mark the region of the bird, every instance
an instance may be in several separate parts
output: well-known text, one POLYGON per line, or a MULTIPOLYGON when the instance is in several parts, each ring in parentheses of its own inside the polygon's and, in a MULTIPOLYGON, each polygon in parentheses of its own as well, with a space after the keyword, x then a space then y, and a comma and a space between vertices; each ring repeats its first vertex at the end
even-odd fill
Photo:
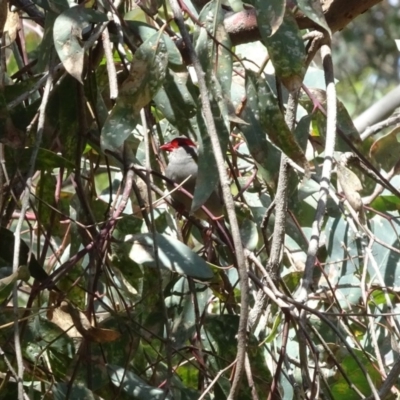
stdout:
MULTIPOLYGON (((192 199, 180 189, 174 190, 176 186, 182 184, 182 188, 193 195, 194 193, 198 171, 198 152, 197 147, 192 140, 184 136, 179 136, 164 144, 159 149, 169 152, 169 161, 164 175, 171 181, 167 182, 167 187, 171 192, 171 196, 173 201, 177 207, 177 209, 181 208, 190 213, 192 203, 192 199)), ((223 216, 223 204, 220 189, 221 188, 217 187, 203 205, 209 210, 215 220, 223 216)), ((210 216, 201 207, 193 213, 198 218, 204 220, 209 220, 210 216)))

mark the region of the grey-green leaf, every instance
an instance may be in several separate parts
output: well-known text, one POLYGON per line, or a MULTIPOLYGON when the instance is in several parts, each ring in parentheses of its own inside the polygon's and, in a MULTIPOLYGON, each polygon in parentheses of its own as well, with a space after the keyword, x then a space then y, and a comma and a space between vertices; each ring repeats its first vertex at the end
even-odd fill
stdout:
POLYGON ((108 364, 107 369, 112 383, 117 387, 121 387, 122 391, 128 395, 135 399, 142 400, 147 400, 151 399, 156 400, 172 400, 171 396, 167 395, 165 391, 161 389, 151 386, 144 381, 136 374, 128 370, 124 367, 108 364))
MULTIPOLYGON (((153 36, 158 33, 157 29, 143 22, 139 21, 125 21, 128 27, 138 36, 140 36, 141 40, 144 42, 151 38, 153 36)), ((167 49, 168 59, 169 66, 173 68, 181 67, 183 63, 182 57, 176 45, 172 39, 168 35, 164 33, 162 37, 165 43, 167 49)))
MULTIPOLYGON (((178 240, 168 236, 156 233, 155 235, 157 244, 158 256, 160 267, 182 275, 185 275, 204 280, 212 279, 213 273, 211 269, 205 261, 187 246, 178 240)), ((154 242, 152 234, 147 233, 145 234, 129 235, 126 237, 123 245, 125 250, 129 253, 129 256, 135 263, 143 265, 145 267, 157 267, 155 256, 154 242)))
POLYGON ((184 133, 191 131, 191 124, 190 119, 196 115, 197 105, 193 95, 193 90, 189 90, 190 86, 193 86, 188 78, 187 73, 176 73, 171 70, 168 70, 163 88, 160 89, 154 98, 157 107, 169 122, 176 127, 179 132, 184 133))
POLYGON ((122 86, 116 104, 110 114, 105 123, 101 133, 101 144, 103 149, 108 149, 114 151, 119 149, 127 138, 128 138, 139 121, 139 116, 140 110, 148 104, 162 86, 165 79, 168 60, 167 48, 163 39, 159 34, 155 34, 142 44, 135 54, 135 58, 132 63, 129 77, 125 81, 122 86))
POLYGON ((261 30, 262 41, 266 46, 277 76, 278 76, 289 91, 295 90, 300 88, 305 72, 304 64, 305 60, 305 49, 301 34, 295 19, 289 10, 287 11, 281 24, 273 36, 268 36, 261 30))
POLYGON ((282 23, 285 11, 286 4, 285 0, 271 0, 267 1, 263 0, 253 0, 249 2, 255 6, 256 12, 257 23, 262 37, 268 37, 273 35, 278 29, 282 23))
POLYGON ((326 21, 325 16, 322 9, 321 0, 297 0, 297 4, 300 10, 310 19, 315 22, 322 27, 328 32, 330 36, 332 35, 331 31, 326 21))
POLYGON ((84 58, 85 52, 84 43, 82 40, 82 31, 92 23, 97 22, 103 22, 107 21, 106 15, 91 9, 87 9, 80 6, 75 6, 65 11, 57 17, 54 24, 53 33, 54 42, 57 53, 67 72, 82 83, 82 76, 84 64, 84 58))

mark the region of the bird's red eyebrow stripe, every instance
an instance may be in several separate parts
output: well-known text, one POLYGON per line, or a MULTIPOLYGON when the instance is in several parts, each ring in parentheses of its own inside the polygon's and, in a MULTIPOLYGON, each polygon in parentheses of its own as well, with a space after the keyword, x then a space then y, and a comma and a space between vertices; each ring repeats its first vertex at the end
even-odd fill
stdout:
POLYGON ((194 146, 195 148, 195 145, 192 140, 191 140, 188 138, 182 138, 178 137, 180 138, 175 138, 171 141, 165 144, 160 147, 162 150, 171 151, 181 146, 194 146))
POLYGON ((195 145, 192 140, 191 140, 188 138, 176 138, 171 141, 171 145, 176 148, 180 146, 195 146, 195 145))

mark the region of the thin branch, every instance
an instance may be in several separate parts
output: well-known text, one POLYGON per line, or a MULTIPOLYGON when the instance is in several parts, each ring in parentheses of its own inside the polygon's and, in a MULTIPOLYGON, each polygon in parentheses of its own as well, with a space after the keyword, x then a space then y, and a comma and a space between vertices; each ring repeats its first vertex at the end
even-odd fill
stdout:
POLYGON ((151 175, 151 168, 150 147, 149 132, 146 119, 145 110, 142 108, 140 112, 144 138, 145 148, 145 154, 146 184, 150 218, 151 226, 151 232, 154 246, 154 256, 158 278, 158 291, 163 314, 166 334, 165 348, 166 352, 167 370, 166 378, 167 380, 167 391, 171 390, 172 374, 172 351, 170 342, 172 337, 171 328, 169 321, 168 312, 164 299, 163 292, 163 287, 161 269, 158 250, 158 245, 157 232, 155 224, 154 210, 152 202, 151 183, 152 176, 151 175))
POLYGON ((296 297, 298 301, 303 301, 307 300, 309 287, 311 283, 313 271, 319 244, 320 235, 328 197, 333 162, 333 158, 335 146, 336 136, 337 102, 332 60, 331 55, 330 45, 325 44, 321 47, 321 51, 325 73, 327 101, 327 126, 326 137, 325 154, 320 184, 319 197, 317 208, 312 227, 312 232, 308 248, 304 274, 301 288, 296 297))
POLYGON ((170 0, 171 9, 184 41, 188 49, 191 61, 195 69, 198 81, 201 98, 201 105, 216 161, 222 189, 223 199, 225 204, 232 233, 238 267, 238 271, 240 279, 241 297, 241 309, 238 332, 238 346, 236 370, 228 400, 237 398, 240 385, 241 378, 243 374, 246 351, 247 335, 247 327, 249 296, 247 265, 242 243, 232 195, 230 189, 229 181, 225 165, 223 152, 218 137, 211 109, 210 101, 204 75, 205 75, 193 46, 191 39, 184 23, 183 16, 178 4, 177 0, 170 0))
MULTIPOLYGON (((399 377, 400 371, 400 356, 396 361, 391 370, 384 381, 383 385, 381 387, 378 392, 379 399, 384 399, 389 393, 392 387, 397 381, 399 377)), ((374 394, 366 398, 366 400, 371 400, 376 399, 376 395, 374 394)))
POLYGON ((250 389, 251 387, 251 391, 252 399, 255 400, 259 400, 259 398, 257 392, 257 388, 256 388, 252 372, 251 367, 250 361, 247 353, 246 352, 245 366, 246 374, 249 385, 250 389))
MULTIPOLYGON (((8 104, 7 106, 7 110, 10 110, 14 108, 30 97, 30 96, 45 85, 49 78, 50 73, 46 72, 32 87, 32 88, 27 91, 19 96, 8 104)), ((60 63, 54 67, 52 72, 53 74, 58 71, 64 69, 62 63, 60 63)))
MULTIPOLYGON (((36 138, 32 153, 30 160, 25 189, 22 196, 22 202, 21 211, 14 234, 15 238, 13 261, 13 273, 17 272, 19 265, 19 259, 21 239, 21 232, 22 226, 29 203, 30 194, 32 185, 32 179, 35 169, 36 160, 42 140, 45 121, 45 112, 49 98, 51 88, 53 83, 52 70, 50 70, 47 76, 45 88, 41 104, 39 110, 39 117, 36 138)), ((18 393, 19 399, 24 399, 24 389, 23 384, 24 368, 21 349, 19 325, 18 296, 18 282, 14 283, 13 294, 14 326, 14 340, 16 356, 18 368, 18 393)))
MULTIPOLYGON (((10 373, 14 378, 17 383, 18 381, 18 377, 16 372, 9 360, 4 352, 0 346, 0 357, 2 357, 10 373)), ((24 396, 23 399, 25 400, 29 400, 29 399, 28 395, 24 392, 24 396)), ((3 326, 4 328, 4 325, 3 326)))
POLYGON ((118 86, 116 68, 114 63, 112 50, 109 33, 108 28, 106 28, 102 34, 102 40, 107 66, 107 70, 109 81, 110 99, 116 99, 118 96, 118 86))
POLYGON ((390 117, 371 126, 367 127, 364 131, 360 136, 362 141, 366 140, 366 139, 375 134, 380 132, 382 130, 389 127, 400 123, 400 115, 396 115, 390 117))

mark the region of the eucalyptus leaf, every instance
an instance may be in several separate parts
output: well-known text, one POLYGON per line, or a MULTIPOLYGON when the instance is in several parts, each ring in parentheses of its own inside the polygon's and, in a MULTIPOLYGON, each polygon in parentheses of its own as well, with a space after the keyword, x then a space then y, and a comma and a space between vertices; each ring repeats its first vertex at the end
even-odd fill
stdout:
MULTIPOLYGON (((183 243, 169 236, 155 233, 158 257, 160 267, 182 275, 186 275, 199 279, 207 280, 213 278, 213 272, 206 262, 183 243)), ((123 248, 134 262, 145 267, 157 268, 157 265, 154 252, 154 242, 152 234, 138 234, 136 235, 129 235, 125 237, 123 248)))
POLYGON ((179 132, 187 134, 189 132, 193 131, 191 124, 191 118, 196 115, 198 105, 194 97, 194 88, 191 82, 188 78, 188 74, 183 72, 176 73, 171 70, 167 70, 165 82, 163 86, 154 97, 154 101, 157 107, 163 114, 168 121, 177 128, 179 132))
POLYGON ((117 365, 107 364, 107 370, 112 383, 117 387, 130 396, 138 400, 147 400, 151 399, 158 400, 172 400, 171 396, 167 395, 165 391, 161 389, 152 386, 143 381, 139 376, 123 367, 115 366, 117 365))
POLYGON ((279 28, 283 21, 284 13, 285 15, 286 1, 284 0, 271 0, 267 1, 261 0, 250 0, 249 3, 253 5, 256 10, 257 23, 262 37, 269 37, 275 34, 275 33, 279 28))
POLYGON ((323 11, 321 3, 319 0, 296 0, 298 6, 301 11, 310 19, 326 30, 331 37, 332 33, 326 21, 323 11))
MULTIPOLYGON (((181 54, 173 40, 168 35, 164 33, 162 37, 166 47, 168 55, 168 61, 169 67, 174 69, 178 68, 180 71, 182 66, 183 62, 181 54)), ((157 29, 152 26, 145 23, 141 21, 125 21, 128 27, 133 33, 141 38, 142 42, 149 40, 153 36, 158 33, 157 29)))
POLYGON ((60 382, 54 384, 53 391, 54 400, 63 400, 67 398, 67 396, 71 398, 79 399, 92 400, 100 400, 99 396, 96 395, 84 385, 79 383, 69 384, 60 382))
POLYGON ((119 93, 116 104, 112 110, 103 127, 101 134, 101 142, 103 150, 109 150, 114 151, 120 149, 124 142, 131 134, 136 125, 140 120, 139 116, 140 110, 148 104, 162 86, 165 80, 168 57, 167 48, 162 36, 156 33, 144 42, 137 51, 131 67, 130 74, 123 84, 119 93))
POLYGON ((70 74, 81 83, 83 83, 82 78, 84 64, 85 48, 82 39, 82 31, 93 23, 100 22, 104 22, 108 20, 106 15, 94 10, 85 8, 80 6, 75 6, 65 11, 55 19, 53 30, 54 45, 58 55, 66 70, 70 74))
POLYGON ((305 49, 301 34, 295 19, 291 12, 287 11, 281 24, 273 36, 266 35, 263 30, 260 31, 263 42, 266 46, 277 76, 278 76, 289 91, 296 90, 300 88, 305 72, 305 49))
POLYGON ((258 115, 260 123, 267 133, 271 141, 284 152, 287 156, 300 165, 307 169, 308 165, 304 152, 297 142, 295 137, 286 124, 284 117, 279 107, 277 99, 267 82, 259 77, 251 71, 246 71, 246 89, 250 86, 254 87, 257 92, 259 107, 259 115, 258 115))

